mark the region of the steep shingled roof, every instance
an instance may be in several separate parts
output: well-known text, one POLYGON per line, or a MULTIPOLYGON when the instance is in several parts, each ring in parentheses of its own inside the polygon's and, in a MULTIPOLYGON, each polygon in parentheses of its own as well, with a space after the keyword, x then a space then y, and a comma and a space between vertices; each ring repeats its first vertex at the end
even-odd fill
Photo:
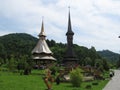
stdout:
POLYGON ((32 49, 33 59, 40 59, 45 60, 43 59, 48 60, 57 60, 53 57, 52 56, 52 52, 49 48, 46 42, 45 38, 46 36, 44 30, 44 25, 42 20, 42 25, 40 34, 37 36, 39 36, 39 40, 37 44, 33 50, 32 49))

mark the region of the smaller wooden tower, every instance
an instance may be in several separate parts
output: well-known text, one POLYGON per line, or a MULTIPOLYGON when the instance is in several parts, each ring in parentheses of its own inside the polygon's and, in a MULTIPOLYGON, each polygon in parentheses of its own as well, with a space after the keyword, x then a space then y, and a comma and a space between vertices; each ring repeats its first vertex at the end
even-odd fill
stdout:
POLYGON ((32 51, 32 57, 33 59, 36 63, 36 65, 42 65, 40 64, 44 65, 42 64, 47 65, 52 65, 55 60, 56 62, 56 60, 53 56, 53 54, 51 50, 49 48, 46 42, 46 38, 45 40, 46 36, 44 30, 44 25, 42 20, 42 25, 40 34, 37 36, 39 36, 39 40, 35 47, 32 51))

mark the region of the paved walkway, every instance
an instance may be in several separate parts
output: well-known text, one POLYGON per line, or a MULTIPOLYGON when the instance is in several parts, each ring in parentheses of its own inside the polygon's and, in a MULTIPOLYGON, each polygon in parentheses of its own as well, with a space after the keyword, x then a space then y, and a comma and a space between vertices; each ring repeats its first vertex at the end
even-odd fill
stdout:
POLYGON ((115 70, 115 75, 114 76, 108 83, 103 90, 120 90, 120 70, 115 70))

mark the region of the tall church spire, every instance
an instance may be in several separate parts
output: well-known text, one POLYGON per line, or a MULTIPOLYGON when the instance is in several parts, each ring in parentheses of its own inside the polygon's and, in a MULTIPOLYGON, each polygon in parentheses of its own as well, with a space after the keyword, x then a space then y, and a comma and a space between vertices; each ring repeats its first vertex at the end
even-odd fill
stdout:
POLYGON ((44 30, 44 23, 42 19, 42 21, 41 31, 40 34, 37 36, 41 37, 42 36, 46 36, 44 30))
POLYGON ((70 7, 67 8, 69 8, 68 21, 68 30, 66 34, 66 35, 70 34, 74 35, 73 31, 72 30, 71 22, 70 11, 70 7))

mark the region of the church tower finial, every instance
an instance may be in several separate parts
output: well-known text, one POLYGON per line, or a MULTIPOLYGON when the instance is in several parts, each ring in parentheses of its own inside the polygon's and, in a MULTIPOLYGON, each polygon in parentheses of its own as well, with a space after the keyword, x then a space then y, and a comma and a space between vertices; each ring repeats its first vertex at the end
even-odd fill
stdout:
POLYGON ((42 18, 42 22, 41 31, 39 35, 38 34, 39 37, 44 36, 46 36, 44 31, 44 27, 43 16, 42 18))

